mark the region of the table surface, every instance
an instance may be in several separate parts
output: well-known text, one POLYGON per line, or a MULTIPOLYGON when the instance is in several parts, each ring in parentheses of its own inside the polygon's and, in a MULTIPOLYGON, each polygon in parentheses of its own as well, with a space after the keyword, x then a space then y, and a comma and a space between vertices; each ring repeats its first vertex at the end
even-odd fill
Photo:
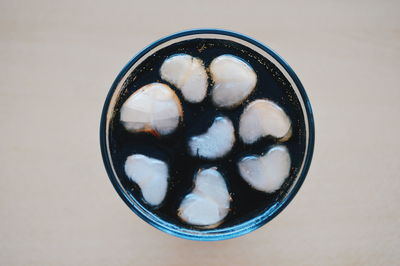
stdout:
POLYGON ((0 163, 0 265, 302 265, 397 265, 400 260, 400 181, 399 140, 400 90, 399 86, 400 54, 400 1, 257 1, 204 1, 190 3, 186 1, 61 1, 0 1, 0 120, 1 124, 0 163), (98 136, 100 113, 109 87, 120 70, 135 53, 158 38, 180 30, 201 27, 217 27, 241 32, 267 44, 284 57, 295 70, 306 88, 314 109, 316 128, 316 144, 313 162, 308 176, 298 195, 280 215, 261 229, 240 238, 219 242, 196 242, 175 238, 153 228, 134 215, 118 196, 108 179, 101 160, 98 136))

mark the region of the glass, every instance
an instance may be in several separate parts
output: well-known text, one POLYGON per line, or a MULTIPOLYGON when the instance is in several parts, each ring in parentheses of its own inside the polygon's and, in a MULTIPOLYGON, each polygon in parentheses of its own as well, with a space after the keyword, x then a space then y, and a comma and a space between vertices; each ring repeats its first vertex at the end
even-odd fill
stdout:
POLYGON ((250 232, 260 227, 269 221, 282 211, 297 193, 305 178, 311 162, 313 152, 314 140, 314 124, 311 106, 303 86, 291 67, 277 54, 268 47, 249 37, 236 33, 224 30, 208 29, 196 29, 177 33, 166 37, 155 42, 136 55, 122 70, 112 85, 105 102, 101 118, 100 131, 100 142, 103 159, 107 173, 113 185, 120 196, 125 202, 134 212, 148 223, 157 228, 169 234, 187 239, 198 240, 222 240, 240 236, 250 232), (111 153, 109 137, 110 137, 110 125, 115 109, 116 103, 131 73, 137 67, 145 60, 156 52, 175 43, 189 40, 198 39, 216 39, 232 41, 245 46, 260 54, 268 60, 279 69, 290 84, 300 102, 301 109, 304 121, 305 135, 305 150, 302 151, 303 159, 294 180, 286 190, 282 198, 266 210, 252 218, 238 224, 222 228, 200 230, 184 227, 170 222, 159 217, 149 210, 134 197, 123 185, 114 168, 111 153))

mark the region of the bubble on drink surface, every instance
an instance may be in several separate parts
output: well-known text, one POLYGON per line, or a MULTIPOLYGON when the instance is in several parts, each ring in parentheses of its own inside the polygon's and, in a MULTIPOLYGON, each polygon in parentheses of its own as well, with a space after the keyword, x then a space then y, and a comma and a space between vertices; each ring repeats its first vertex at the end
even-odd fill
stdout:
POLYGON ((140 88, 127 99, 122 106, 121 109, 120 119, 126 129, 131 132, 150 132, 156 135, 166 135, 171 133, 176 129, 183 114, 181 104, 176 94, 168 85, 160 83, 151 83, 140 88))
POLYGON ((168 172, 168 167, 166 163, 160 160, 153 158, 140 154, 133 154, 127 158, 124 168, 125 172, 129 179, 136 183, 140 187, 143 198, 149 205, 154 206, 161 204, 164 199, 166 195, 168 184, 169 175, 168 172))
POLYGON ((197 136, 191 137, 188 143, 191 155, 200 157, 208 159, 215 159, 220 158, 227 154, 232 148, 234 144, 235 140, 234 128, 232 123, 230 119, 224 116, 216 117, 210 128, 203 134, 197 136))
POLYGON ((262 156, 248 156, 241 159, 238 163, 239 172, 243 179, 252 187, 262 192, 272 193, 279 189, 289 175, 291 166, 291 162, 290 155, 287 148, 282 145, 277 145, 268 150, 268 152, 262 156))
POLYGON ((188 101, 193 103, 197 103, 202 101, 205 97, 207 92, 208 82, 208 77, 203 63, 201 59, 193 57, 189 55, 185 54, 177 54, 167 58, 163 63, 160 69, 160 74, 162 79, 167 81, 177 87, 181 91, 184 98, 188 101))
POLYGON ((211 93, 214 104, 219 107, 227 108, 231 108, 235 107, 244 101, 255 88, 257 81, 257 75, 251 66, 240 58, 233 55, 226 54, 217 57, 212 61, 209 68, 214 85, 211 93))
POLYGON ((239 127, 239 134, 244 143, 250 144, 255 142, 262 137, 269 136, 280 139, 280 141, 285 141, 290 138, 292 130, 291 129, 291 121, 282 108, 273 102, 265 99, 260 99, 252 102, 246 107, 240 118, 239 127))
POLYGON ((231 198, 224 179, 214 166, 213 168, 204 169, 200 169, 196 175, 194 180, 195 184, 192 192, 185 196, 179 207, 178 212, 179 217, 188 224, 200 226, 215 227, 219 225, 229 212, 231 198))

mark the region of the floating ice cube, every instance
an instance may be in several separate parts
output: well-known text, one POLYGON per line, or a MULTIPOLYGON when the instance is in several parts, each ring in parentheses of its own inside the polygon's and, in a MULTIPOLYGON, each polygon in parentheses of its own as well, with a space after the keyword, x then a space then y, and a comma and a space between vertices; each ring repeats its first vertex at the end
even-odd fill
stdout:
POLYGON ((214 168, 210 168, 208 169, 201 169, 196 175, 194 180, 195 184, 193 191, 185 196, 178 210, 178 214, 183 221, 193 225, 214 227, 218 225, 225 217, 228 213, 231 199, 225 182, 221 174, 214 168))
POLYGON ((151 132, 155 134, 166 135, 173 132, 176 129, 183 114, 181 104, 174 91, 167 85, 160 83, 152 83, 142 87, 130 96, 122 105, 120 119, 126 129, 132 132, 151 132))
POLYGON ((159 205, 165 197, 167 191, 168 181, 169 176, 168 173, 168 168, 167 164, 160 160, 156 159, 140 154, 133 154, 127 158, 124 168, 125 172, 129 179, 138 184, 141 190, 144 200, 149 204, 153 206, 159 205))
POLYGON ((196 136, 192 137, 189 141, 189 147, 190 151, 193 156, 197 156, 209 159, 214 159, 222 157, 230 151, 235 141, 234 128, 229 118, 225 117, 217 117, 214 121, 210 128, 203 134, 196 136))
POLYGON ((182 91, 183 97, 188 101, 194 103, 201 102, 205 98, 207 90, 208 84, 208 79, 206 71, 203 63, 201 59, 193 57, 189 55, 185 54, 176 54, 166 59, 161 66, 160 71, 161 78, 171 83, 175 86, 182 91))
POLYGON ((291 121, 284 111, 276 104, 271 101, 263 99, 252 101, 246 108, 240 118, 239 127, 239 134, 243 141, 248 144, 253 143, 262 137, 270 135, 283 141, 291 137, 291 121))
POLYGON ((210 72, 214 85, 212 91, 212 101, 219 107, 231 108, 237 106, 245 100, 253 90, 257 82, 257 75, 250 65, 241 59, 233 55, 226 55, 228 54, 219 56, 212 61, 210 65, 210 72))
POLYGON ((248 156, 243 158, 238 162, 238 166, 240 174, 246 182, 250 184, 255 189, 269 193, 272 193, 280 188, 289 174, 291 166, 291 161, 289 153, 286 147, 282 145, 277 145, 268 150, 266 154, 262 156, 248 156))

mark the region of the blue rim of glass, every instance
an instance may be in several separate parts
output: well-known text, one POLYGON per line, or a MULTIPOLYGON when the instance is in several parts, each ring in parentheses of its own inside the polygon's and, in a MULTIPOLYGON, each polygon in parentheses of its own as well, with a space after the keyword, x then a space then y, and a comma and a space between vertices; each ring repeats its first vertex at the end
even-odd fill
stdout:
POLYGON ((309 169, 311 162, 314 148, 315 132, 313 114, 310 102, 303 86, 296 74, 286 61, 270 48, 252 38, 239 33, 220 29, 194 29, 176 33, 160 39, 145 48, 133 57, 125 66, 118 75, 112 85, 107 95, 102 111, 100 125, 100 143, 102 156, 105 167, 110 180, 117 192, 130 209, 145 221, 156 228, 171 235, 191 240, 211 241, 231 239, 251 232, 261 227, 278 215, 291 201, 297 193, 304 181, 309 169), (272 206, 267 210, 259 215, 249 220, 237 225, 228 228, 205 230, 190 230, 165 221, 160 219, 152 219, 143 212, 143 208, 139 208, 131 199, 118 181, 116 176, 112 169, 112 163, 108 153, 107 140, 107 114, 109 110, 109 105, 117 87, 121 80, 127 73, 135 63, 151 50, 164 43, 177 38, 200 34, 210 34, 233 37, 249 43, 257 47, 267 53, 281 65, 296 85, 302 99, 307 116, 308 130, 308 143, 302 171, 299 175, 297 180, 287 196, 281 201, 272 206))

